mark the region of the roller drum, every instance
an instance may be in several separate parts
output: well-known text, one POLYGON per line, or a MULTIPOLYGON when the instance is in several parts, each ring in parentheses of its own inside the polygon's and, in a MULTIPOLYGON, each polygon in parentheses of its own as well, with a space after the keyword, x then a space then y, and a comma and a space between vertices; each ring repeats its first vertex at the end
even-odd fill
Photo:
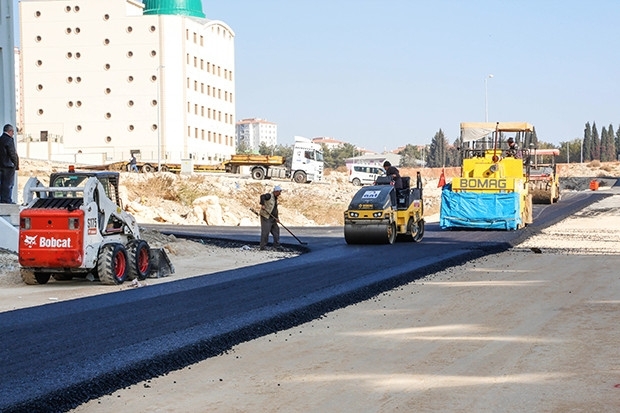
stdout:
POLYGON ((386 221, 376 222, 366 222, 353 221, 349 222, 345 222, 344 233, 345 231, 345 241, 349 244, 393 244, 396 236, 396 229, 394 224, 386 221))

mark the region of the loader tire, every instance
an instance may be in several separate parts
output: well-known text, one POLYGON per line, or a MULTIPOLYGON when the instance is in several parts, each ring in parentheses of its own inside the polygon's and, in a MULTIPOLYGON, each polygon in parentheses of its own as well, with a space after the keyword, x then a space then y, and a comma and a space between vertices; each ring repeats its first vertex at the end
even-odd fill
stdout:
POLYGON ((40 272, 22 268, 21 267, 20 271, 22 279, 26 284, 31 285, 41 285, 45 284, 49 281, 51 274, 49 273, 40 272))
POLYGON ((143 280, 147 278, 151 271, 150 248, 147 242, 143 240, 132 240, 127 244, 128 262, 128 268, 127 279, 132 280, 136 278, 139 280, 143 280))
POLYGON ((110 285, 121 284, 127 279, 128 263, 127 251, 123 245, 118 243, 111 243, 101 247, 98 258, 97 267, 97 272, 101 283, 110 285))

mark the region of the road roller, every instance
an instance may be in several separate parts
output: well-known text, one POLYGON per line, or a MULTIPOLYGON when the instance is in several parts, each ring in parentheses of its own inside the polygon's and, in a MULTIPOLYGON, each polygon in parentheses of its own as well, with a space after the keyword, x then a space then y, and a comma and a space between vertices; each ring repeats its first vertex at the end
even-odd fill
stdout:
POLYGON ((378 177, 374 185, 364 187, 355 194, 348 208, 344 213, 344 233, 347 244, 392 244, 396 241, 420 242, 424 234, 423 195, 421 174, 417 172, 415 187, 410 186, 410 177, 402 177, 403 189, 396 189, 392 186, 390 177, 378 177))

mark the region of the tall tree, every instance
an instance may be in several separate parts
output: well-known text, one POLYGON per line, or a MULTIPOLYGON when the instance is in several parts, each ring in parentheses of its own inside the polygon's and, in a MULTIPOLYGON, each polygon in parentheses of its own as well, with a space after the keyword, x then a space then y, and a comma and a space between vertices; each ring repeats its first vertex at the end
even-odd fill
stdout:
POLYGON ((615 159, 618 160, 620 160, 620 126, 616 132, 615 139, 616 155, 615 159))
POLYGON ((592 129, 592 133, 591 150, 590 148, 591 154, 591 159, 589 160, 600 160, 601 147, 599 134, 595 122, 593 122, 592 129))
POLYGON ((445 166, 446 160, 446 155, 447 143, 443 132, 440 128, 439 131, 435 134, 433 138, 429 149, 428 160, 427 166, 432 167, 440 167, 445 166))
POLYGON ((401 159, 400 166, 407 167, 416 167, 420 166, 420 162, 423 162, 422 158, 423 156, 422 151, 417 147, 408 143, 399 153, 401 155, 401 159))
POLYGON ((586 163, 592 160, 592 155, 591 151, 592 143, 592 132, 591 127, 588 121, 585 126, 582 146, 583 150, 583 159, 586 163))
POLYGON ((612 123, 610 124, 607 130, 607 134, 604 147, 602 144, 601 161, 609 162, 611 161, 615 161, 617 158, 614 132, 612 123))

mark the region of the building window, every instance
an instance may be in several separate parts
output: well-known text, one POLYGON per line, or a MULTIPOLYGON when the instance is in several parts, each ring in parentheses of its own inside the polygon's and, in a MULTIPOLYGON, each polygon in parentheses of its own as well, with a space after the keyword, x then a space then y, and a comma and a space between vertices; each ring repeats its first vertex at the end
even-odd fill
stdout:
POLYGON ((78 100, 77 102, 76 100, 76 107, 81 107, 82 103, 82 102, 78 100))
POLYGON ((81 76, 80 78, 79 76, 75 78, 76 83, 80 83, 81 81, 81 76))
POLYGON ((66 12, 70 12, 71 11, 71 7, 70 6, 66 6, 65 9, 66 12))
POLYGON ((130 26, 129 25, 126 29, 127 32, 130 33, 133 31, 132 27, 130 26))
POLYGON ((103 42, 104 44, 105 45, 109 45, 110 41, 110 40, 106 38, 106 40, 105 38, 103 42))
POLYGON ((66 55, 66 56, 68 59, 73 57, 73 54, 70 52, 69 51, 66 55))
POLYGON ((153 57, 157 55, 157 52, 154 50, 153 49, 150 53, 151 56, 153 57))
POLYGON ((110 114, 109 112, 104 115, 104 116, 106 119, 110 119, 112 117, 111 112, 110 114))
POLYGON ((82 130, 82 126, 81 125, 77 125, 76 127, 76 131, 80 132, 82 130))
POLYGON ((41 91, 43 89, 43 85, 42 84, 38 84, 37 86, 37 90, 41 91))
POLYGON ((36 36, 36 39, 35 37, 36 42, 40 42, 42 40, 41 36, 36 36))
POLYGON ((81 53, 80 52, 76 52, 75 57, 77 59, 79 59, 81 57, 81 53))
POLYGON ((67 105, 69 108, 73 107, 73 102, 71 101, 70 100, 67 104, 67 105))
POLYGON ((151 103, 152 106, 156 106, 157 104, 157 100, 152 100, 151 103))
POLYGON ((41 12, 40 11, 36 11, 35 13, 35 17, 37 17, 37 18, 41 16, 41 12))
POLYGON ((67 78, 67 83, 69 83, 73 82, 73 78, 70 76, 68 77, 67 78))
POLYGON ((74 30, 75 34, 79 34, 81 31, 82 30, 78 27, 77 26, 74 30))
POLYGON ((151 129, 155 131, 156 129, 157 131, 158 127, 156 124, 152 124, 151 129))
POLYGON ((110 136, 107 136, 105 139, 106 142, 109 143, 113 140, 112 139, 110 136))
POLYGON ((109 70, 111 66, 109 65, 111 64, 105 64, 104 68, 105 70, 109 70))
POLYGON ((134 129, 134 125, 129 125, 128 128, 129 131, 133 131, 134 129))
POLYGON ((75 12, 79 12, 80 8, 79 6, 75 6, 74 9, 75 12))
POLYGON ((151 81, 153 82, 157 81, 157 76, 153 75, 152 77, 151 75, 151 81))
POLYGON ((156 27, 154 26, 150 26, 150 32, 154 32, 156 31, 156 27))
POLYGON ((106 13, 103 17, 103 18, 105 21, 109 20, 110 16, 107 14, 106 13))
POLYGON ((134 101, 133 100, 129 100, 128 102, 128 106, 131 107, 134 105, 134 101))
POLYGON ((134 79, 133 76, 129 75, 127 80, 129 81, 127 82, 133 82, 134 79))
POLYGON ((131 58, 132 56, 133 58, 133 53, 132 51, 128 51, 127 53, 127 57, 131 58))
POLYGON ((106 88, 104 92, 106 93, 104 94, 109 94, 111 93, 111 89, 110 88, 106 88))
POLYGON ((38 115, 43 115, 44 112, 43 109, 38 109, 38 115))
POLYGON ((70 34, 72 31, 72 29, 68 27, 68 28, 65 29, 66 34, 70 34))

